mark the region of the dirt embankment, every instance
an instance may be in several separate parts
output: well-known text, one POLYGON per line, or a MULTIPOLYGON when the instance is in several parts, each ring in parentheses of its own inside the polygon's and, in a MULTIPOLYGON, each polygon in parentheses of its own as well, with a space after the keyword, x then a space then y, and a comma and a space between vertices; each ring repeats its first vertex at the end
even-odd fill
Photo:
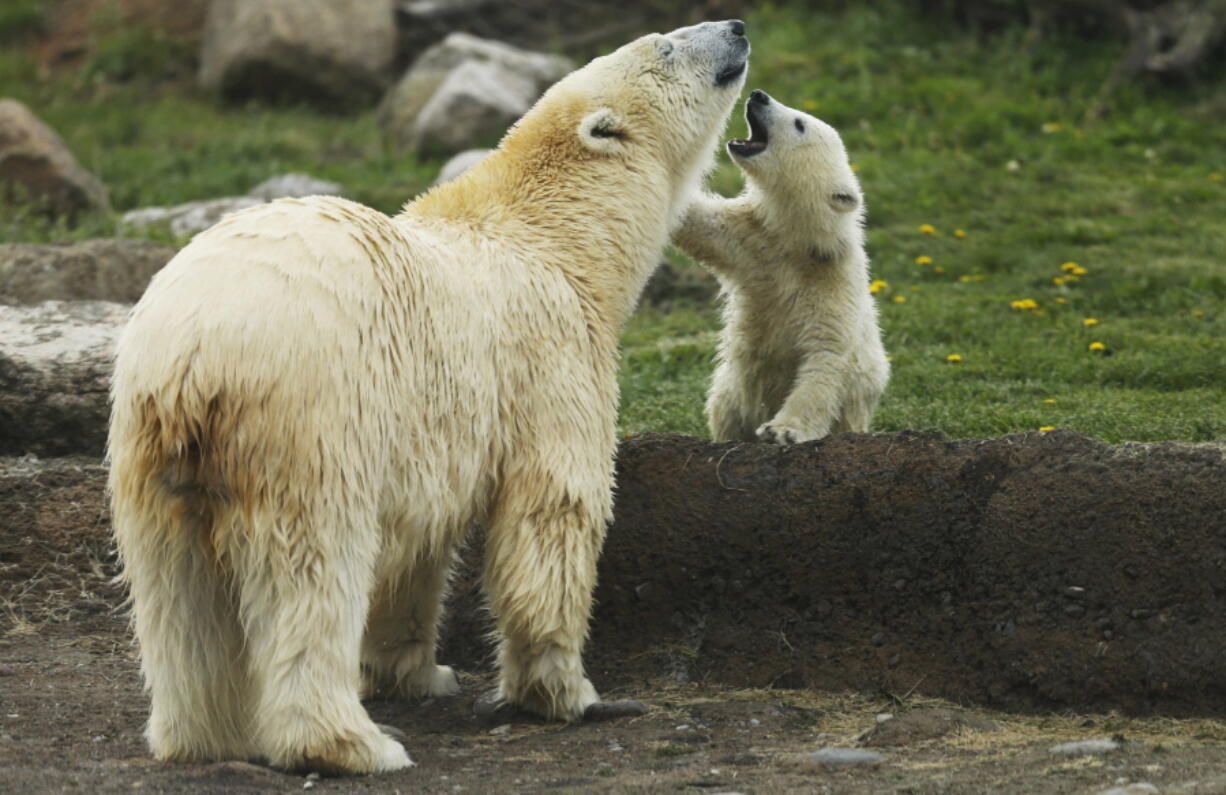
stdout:
POLYGON ((605 696, 644 698, 653 710, 640 718, 564 728, 515 714, 482 719, 471 712, 472 699, 492 683, 476 576, 480 539, 469 547, 457 575, 441 658, 465 671, 463 695, 424 703, 372 701, 375 719, 407 730, 417 769, 382 778, 306 780, 245 763, 166 766, 149 761, 140 736, 147 708, 118 591, 103 490, 105 472, 95 459, 1 460, 0 470, 0 779, 17 791, 296 791, 309 788, 382 791, 573 791, 1097 792, 1142 781, 1168 792, 1226 792, 1226 738, 1223 651, 1226 647, 1226 474, 1220 445, 1105 445, 1069 432, 955 442, 933 434, 846 435, 794 448, 709 443, 685 437, 646 435, 622 444, 617 517, 606 544, 587 664, 605 696), (871 748, 884 758, 855 765, 819 763, 809 755, 829 746, 871 748), (1087 739, 1100 743, 1056 751, 1058 743, 1087 739))

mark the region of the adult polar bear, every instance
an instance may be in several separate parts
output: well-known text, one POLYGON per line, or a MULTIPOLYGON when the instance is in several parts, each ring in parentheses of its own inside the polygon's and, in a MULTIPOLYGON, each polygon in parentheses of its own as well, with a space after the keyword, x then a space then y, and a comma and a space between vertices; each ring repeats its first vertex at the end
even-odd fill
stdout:
POLYGON ((485 583, 499 636, 500 696, 552 718, 575 719, 599 699, 581 665, 596 567, 612 502, 618 332, 713 155, 716 140, 743 83, 748 47, 741 22, 726 20, 641 38, 563 78, 507 135, 497 150, 460 179, 427 193, 393 218, 340 199, 283 200, 234 215, 198 237, 155 277, 120 339, 114 376, 110 446, 113 519, 152 705, 147 735, 156 758, 180 760, 265 758, 275 766, 345 772, 385 771, 412 765, 404 748, 372 722, 359 701, 361 669, 369 687, 395 688, 406 694, 442 694, 458 689, 450 669, 435 665, 436 625, 453 549, 473 521, 487 525, 485 583))

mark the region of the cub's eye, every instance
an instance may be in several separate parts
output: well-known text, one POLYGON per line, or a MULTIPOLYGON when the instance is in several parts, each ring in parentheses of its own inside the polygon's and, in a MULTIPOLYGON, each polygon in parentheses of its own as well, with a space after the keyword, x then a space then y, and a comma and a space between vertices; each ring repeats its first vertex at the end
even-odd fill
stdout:
POLYGON ((803 121, 800 119, 794 119, 794 125, 798 132, 803 133, 805 128, 803 121))

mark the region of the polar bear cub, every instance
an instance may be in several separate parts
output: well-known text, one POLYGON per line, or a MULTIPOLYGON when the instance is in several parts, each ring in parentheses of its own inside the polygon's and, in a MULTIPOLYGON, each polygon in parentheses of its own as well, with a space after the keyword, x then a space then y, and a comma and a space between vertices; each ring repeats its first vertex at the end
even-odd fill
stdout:
POLYGON ((746 190, 733 200, 706 194, 691 204, 673 242, 716 274, 722 286, 725 305, 723 330, 706 410, 713 439, 793 443, 822 438, 833 431, 866 431, 889 376, 889 363, 882 344, 875 302, 868 290, 868 262, 863 248, 863 198, 839 134, 829 124, 779 103, 759 89, 745 102, 750 139, 729 141, 727 149, 746 176, 746 190))

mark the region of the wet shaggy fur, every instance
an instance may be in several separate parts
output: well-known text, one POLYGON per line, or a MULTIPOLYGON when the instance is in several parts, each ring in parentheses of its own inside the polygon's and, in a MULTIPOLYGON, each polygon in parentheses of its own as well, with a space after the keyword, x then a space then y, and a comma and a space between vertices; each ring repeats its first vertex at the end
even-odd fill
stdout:
POLYGON ((740 88, 748 46, 737 23, 709 23, 637 40, 562 79, 508 134, 498 149, 461 178, 431 191, 393 218, 336 197, 283 200, 236 214, 198 236, 154 279, 118 343, 109 447, 113 514, 151 706, 147 735, 155 757, 167 760, 263 759, 281 768, 373 773, 412 765, 405 748, 371 721, 359 699, 365 689, 415 696, 456 693, 456 677, 434 661, 440 607, 456 545, 473 522, 487 527, 486 587, 498 634, 501 697, 552 718, 576 719, 598 698, 581 664, 597 562, 612 503, 618 333, 683 209, 710 164, 715 142, 740 88))
POLYGON ((736 140, 728 145, 731 155, 746 175, 746 189, 736 198, 702 195, 689 208, 673 242, 719 277, 724 303, 724 322, 707 406, 712 439, 793 443, 821 438, 834 431, 866 431, 889 376, 889 365, 881 339, 876 304, 869 291, 869 271, 863 243, 863 199, 840 137, 831 126, 761 95, 745 104, 767 136, 765 150, 749 154, 736 140))

